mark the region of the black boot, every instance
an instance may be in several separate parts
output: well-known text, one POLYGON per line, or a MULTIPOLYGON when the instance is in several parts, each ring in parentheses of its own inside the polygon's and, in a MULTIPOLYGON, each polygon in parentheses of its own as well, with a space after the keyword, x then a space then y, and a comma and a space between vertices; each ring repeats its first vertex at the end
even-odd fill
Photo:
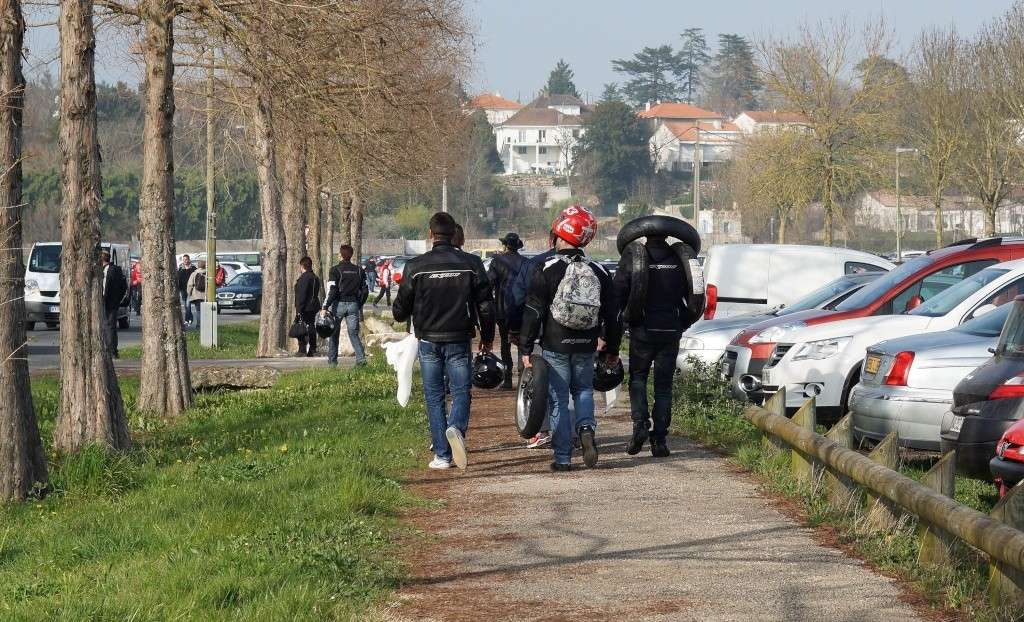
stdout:
POLYGON ((633 433, 631 438, 628 442, 626 448, 626 453, 629 455, 635 455, 640 452, 649 435, 646 426, 639 425, 635 424, 633 428, 633 433))
POLYGON ((504 375, 504 379, 503 383, 502 388, 508 390, 513 390, 513 375, 511 370, 506 370, 504 375))
POLYGON ((651 449, 652 456, 656 458, 662 458, 669 457, 671 453, 664 438, 652 440, 651 449))

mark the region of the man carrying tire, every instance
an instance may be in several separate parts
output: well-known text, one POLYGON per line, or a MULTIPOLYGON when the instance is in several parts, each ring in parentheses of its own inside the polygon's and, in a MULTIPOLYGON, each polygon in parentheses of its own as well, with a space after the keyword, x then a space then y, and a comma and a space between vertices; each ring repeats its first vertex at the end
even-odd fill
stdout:
POLYGON ((495 326, 492 307, 492 292, 482 265, 476 265, 452 245, 456 223, 450 214, 439 212, 430 217, 429 228, 433 249, 411 260, 406 264, 392 310, 395 321, 402 322, 412 319, 413 329, 418 339, 422 381, 435 457, 428 466, 433 469, 448 469, 454 464, 465 469, 467 456, 464 439, 470 416, 470 387, 472 378, 470 346, 476 327, 480 327, 480 351, 491 351, 495 326), (452 398, 451 413, 446 413, 446 376, 449 382, 452 398))
POLYGON ((619 302, 623 319, 630 331, 629 366, 629 387, 633 432, 625 451, 630 455, 637 455, 649 438, 652 457, 668 457, 670 453, 666 440, 671 418, 673 379, 682 332, 698 319, 703 310, 702 297, 694 296, 689 256, 697 257, 691 248, 681 243, 669 246, 664 235, 648 235, 645 243, 635 242, 626 247, 622 254, 614 280, 616 298, 619 302), (647 382, 653 366, 654 372, 654 409, 649 412, 647 382))
POLYGON ((605 349, 601 354, 612 364, 616 364, 622 333, 611 278, 601 266, 587 258, 583 249, 596 236, 597 222, 592 213, 581 206, 572 206, 563 211, 553 224, 552 231, 558 238, 555 255, 533 274, 529 287, 521 334, 523 366, 532 367, 530 357, 536 340, 540 337, 544 360, 548 368, 549 398, 553 404, 551 423, 554 454, 553 471, 562 472, 571 470, 572 439, 574 428, 580 440, 585 465, 589 468, 595 467, 598 457, 596 442, 593 393, 594 366, 599 337, 604 333, 605 349), (575 422, 569 407, 570 398, 575 404, 575 422))

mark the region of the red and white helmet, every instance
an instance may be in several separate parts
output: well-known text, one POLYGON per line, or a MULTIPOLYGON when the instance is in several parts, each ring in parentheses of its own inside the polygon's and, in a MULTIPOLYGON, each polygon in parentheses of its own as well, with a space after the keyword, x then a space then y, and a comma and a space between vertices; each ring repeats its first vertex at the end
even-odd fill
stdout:
POLYGON ((575 205, 567 208, 556 218, 552 226, 552 232, 560 238, 576 247, 583 247, 590 243, 596 235, 597 229, 597 220, 590 210, 579 205, 575 205))

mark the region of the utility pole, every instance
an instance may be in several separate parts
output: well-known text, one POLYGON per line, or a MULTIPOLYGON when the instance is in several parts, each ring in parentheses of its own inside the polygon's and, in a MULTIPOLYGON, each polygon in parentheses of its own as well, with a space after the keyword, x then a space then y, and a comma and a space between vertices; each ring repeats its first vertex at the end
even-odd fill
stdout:
POLYGON ((213 47, 208 51, 209 57, 206 91, 206 200, 207 204, 206 237, 207 272, 206 283, 206 301, 201 312, 205 317, 201 317, 201 346, 215 349, 218 345, 216 294, 217 251, 216 238, 216 220, 214 178, 214 141, 213 108, 215 57, 213 47))
POLYGON ((448 211, 448 198, 447 177, 444 175, 442 183, 442 212, 447 213, 448 211))
POLYGON ((700 126, 695 127, 697 133, 693 156, 693 171, 692 180, 693 188, 692 192, 693 200, 693 209, 694 227, 700 232, 700 226, 699 217, 701 206, 701 197, 700 184, 702 157, 702 149, 700 139, 700 126))

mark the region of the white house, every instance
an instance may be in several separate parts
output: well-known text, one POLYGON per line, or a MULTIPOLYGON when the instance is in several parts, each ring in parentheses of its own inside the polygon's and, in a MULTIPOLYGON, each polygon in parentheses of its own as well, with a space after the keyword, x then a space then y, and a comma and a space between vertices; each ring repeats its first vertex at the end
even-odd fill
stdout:
POLYGON ((805 116, 798 113, 773 110, 774 111, 743 111, 732 122, 745 134, 754 134, 768 130, 803 128, 808 127, 808 122, 805 116))
POLYGON ((652 106, 649 102, 645 109, 637 114, 640 118, 648 120, 651 124, 651 128, 654 132, 662 125, 669 122, 684 123, 692 125, 701 122, 723 122, 727 120, 725 116, 719 113, 703 109, 686 103, 668 102, 659 102, 652 106))
POLYGON ((708 121, 688 122, 666 121, 660 123, 649 141, 652 156, 656 170, 680 171, 692 170, 695 153, 699 152, 702 163, 707 164, 729 161, 742 133, 736 125, 717 119, 708 121))
MULTIPOLYGON (((969 196, 945 196, 943 200, 943 230, 954 232, 965 237, 979 237, 984 235, 985 219, 977 199, 969 196)), ((895 231, 897 222, 896 195, 889 191, 873 191, 862 194, 854 220, 857 226, 890 231, 895 231)), ((902 195, 899 200, 903 232, 935 231, 935 208, 931 197, 910 195, 902 195)), ((1024 205, 1015 200, 1006 200, 996 212, 996 231, 1003 234, 1024 232, 1024 205)))
POLYGON ((536 172, 541 173, 564 173, 572 168, 573 151, 578 140, 583 134, 583 119, 587 111, 583 101, 568 95, 542 96, 521 109, 495 128, 496 144, 507 174, 536 172))
POLYGON ((517 102, 500 97, 500 94, 482 93, 469 101, 463 108, 469 111, 483 110, 489 123, 493 127, 499 125, 507 120, 525 106, 517 102))

